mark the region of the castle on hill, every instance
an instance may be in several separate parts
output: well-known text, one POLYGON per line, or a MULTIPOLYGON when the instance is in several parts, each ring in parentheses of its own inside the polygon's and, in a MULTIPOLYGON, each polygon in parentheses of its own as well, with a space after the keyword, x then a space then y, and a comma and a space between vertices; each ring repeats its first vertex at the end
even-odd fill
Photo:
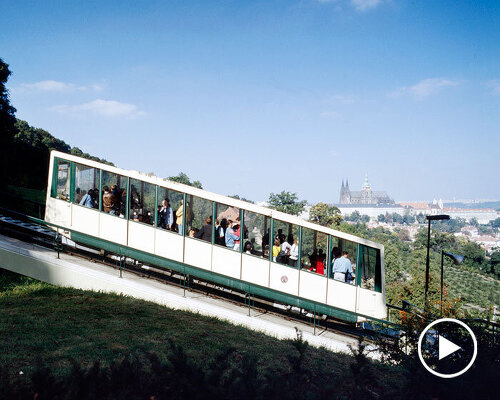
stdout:
POLYGON ((371 185, 368 181, 368 176, 366 173, 364 183, 361 191, 350 191, 348 180, 346 180, 345 185, 343 179, 340 194, 340 198, 339 205, 363 205, 382 206, 393 205, 396 203, 387 194, 385 191, 372 191, 371 185))

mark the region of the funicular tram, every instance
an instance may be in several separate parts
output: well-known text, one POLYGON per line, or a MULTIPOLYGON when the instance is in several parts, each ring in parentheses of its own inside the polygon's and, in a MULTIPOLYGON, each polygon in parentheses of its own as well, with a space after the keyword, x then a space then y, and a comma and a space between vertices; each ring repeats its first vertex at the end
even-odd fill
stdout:
POLYGON ((345 233, 320 226, 281 212, 164 179, 118 168, 52 150, 49 169, 45 221, 66 228, 64 234, 77 243, 135 259, 161 268, 187 273, 197 278, 282 304, 294 306, 351 322, 359 322, 367 317, 385 319, 387 315, 384 274, 384 249, 383 245, 345 233), (240 245, 230 248, 215 241, 216 223, 225 218, 238 219, 240 226, 240 245), (286 235, 289 243, 298 238, 298 258, 292 265, 273 260, 272 248, 273 240, 279 235, 286 235), (355 272, 355 279, 350 283, 334 280, 331 267, 334 255, 343 250, 348 251, 350 260, 355 272), (169 199, 175 222, 169 229, 160 223, 159 207, 164 199, 169 199), (103 206, 104 187, 113 192, 118 201, 113 212, 103 206), (315 271, 311 262, 319 253, 324 255, 324 271, 315 271), (197 238, 196 231, 211 229, 211 239, 197 238), (92 201, 80 204, 87 194, 91 194, 92 201))

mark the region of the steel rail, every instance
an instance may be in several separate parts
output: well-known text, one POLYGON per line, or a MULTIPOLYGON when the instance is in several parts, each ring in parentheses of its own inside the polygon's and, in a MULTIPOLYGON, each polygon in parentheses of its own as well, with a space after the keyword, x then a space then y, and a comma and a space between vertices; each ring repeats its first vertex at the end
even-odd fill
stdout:
MULTIPOLYGON (((240 305, 244 305, 261 313, 267 313, 280 316, 290 320, 308 324, 312 327, 356 338, 362 337, 368 341, 374 341, 377 334, 374 330, 361 328, 331 317, 325 319, 313 317, 313 312, 293 311, 299 307, 290 307, 286 309, 277 308, 275 302, 262 298, 227 288, 221 285, 201 280, 195 277, 185 276, 179 272, 144 264, 130 258, 125 258, 118 255, 106 252, 107 256, 101 255, 96 251, 92 251, 89 247, 79 245, 74 248, 62 245, 56 241, 59 231, 71 231, 68 228, 52 223, 12 210, 0 206, 0 213, 9 214, 20 219, 28 221, 31 225, 57 229, 56 233, 52 230, 47 231, 37 230, 31 227, 22 221, 17 221, 10 218, 6 219, 0 214, 0 225, 9 225, 7 231, 21 239, 36 243, 47 248, 54 248, 70 255, 81 257, 120 270, 120 274, 125 271, 163 283, 185 288, 198 293, 204 294, 240 305), (320 320, 322 325, 317 325, 320 320)), ((381 329, 389 327, 394 331, 398 331, 399 325, 388 321, 373 319, 373 323, 388 326, 381 329)))

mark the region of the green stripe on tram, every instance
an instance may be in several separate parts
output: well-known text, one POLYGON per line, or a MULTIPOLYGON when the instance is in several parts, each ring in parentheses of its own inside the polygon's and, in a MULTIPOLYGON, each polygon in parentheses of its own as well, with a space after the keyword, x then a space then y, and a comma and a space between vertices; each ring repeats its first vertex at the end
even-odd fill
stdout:
POLYGON ((164 258, 125 246, 114 243, 77 232, 71 230, 71 239, 76 242, 82 243, 95 248, 100 248, 118 255, 129 257, 150 264, 187 274, 235 289, 262 297, 305 309, 318 314, 324 314, 350 322, 356 322, 359 314, 302 298, 265 287, 239 280, 172 260, 164 258))

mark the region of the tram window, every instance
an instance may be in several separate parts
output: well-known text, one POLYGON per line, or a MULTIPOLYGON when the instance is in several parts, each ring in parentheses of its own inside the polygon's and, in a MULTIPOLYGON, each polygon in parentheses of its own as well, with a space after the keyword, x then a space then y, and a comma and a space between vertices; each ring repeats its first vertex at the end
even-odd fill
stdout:
POLYGON ((181 204, 181 200, 183 199, 183 193, 162 187, 158 187, 158 214, 157 227, 162 229, 166 229, 178 233, 178 228, 176 224, 176 212, 179 208, 181 204), (161 211, 165 200, 167 203, 167 207, 165 211, 161 211), (169 205, 171 211, 167 209, 169 205))
POLYGON ((100 170, 95 168, 80 164, 76 164, 75 169, 75 186, 74 203, 93 208, 98 208, 100 170))
POLYGON ((273 220, 273 245, 271 250, 273 253, 272 257, 273 261, 282 264, 297 267, 298 253, 295 251, 296 247, 294 245, 299 236, 299 227, 293 224, 277 220, 273 220))
POLYGON ((321 275, 325 275, 326 258, 328 246, 328 235, 309 228, 302 228, 302 235, 301 258, 301 268, 306 269, 321 275))
POLYGON ((216 203, 216 225, 214 243, 231 249, 238 252, 240 248, 241 225, 240 216, 240 209, 236 207, 216 203))
POLYGON ((191 195, 186 195, 187 202, 186 207, 186 236, 197 238, 211 242, 212 226, 213 202, 209 200, 191 195))
POLYGON ((102 181, 101 185, 102 189, 102 211, 125 219, 126 211, 126 196, 127 178, 107 171, 102 171, 102 181))
POLYGON ((263 257, 267 246, 267 259, 269 256, 269 242, 270 218, 260 214, 248 211, 244 211, 244 229, 242 230, 243 234, 243 252, 247 254, 251 254, 263 257))
POLYGON ((129 203, 130 207, 129 218, 134 221, 154 225, 156 196, 156 185, 135 179, 130 179, 130 196, 129 203))
POLYGON ((373 290, 380 292, 381 290, 381 267, 380 250, 366 246, 362 246, 362 253, 361 276, 361 287, 366 289, 373 290))
MULTIPOLYGON (((356 276, 357 256, 357 247, 358 247, 357 243, 340 238, 335 237, 331 236, 331 252, 330 250, 331 257, 331 262, 329 268, 329 275, 333 280, 333 264, 336 258, 342 257, 343 252, 347 251, 348 255, 347 257, 350 261, 354 273, 354 277, 356 276)), ((348 283, 355 284, 356 280, 355 278, 348 283)))
POLYGON ((70 200, 70 178, 69 180, 70 172, 70 162, 62 160, 58 160, 57 167, 57 183, 56 198, 68 201, 70 200))

